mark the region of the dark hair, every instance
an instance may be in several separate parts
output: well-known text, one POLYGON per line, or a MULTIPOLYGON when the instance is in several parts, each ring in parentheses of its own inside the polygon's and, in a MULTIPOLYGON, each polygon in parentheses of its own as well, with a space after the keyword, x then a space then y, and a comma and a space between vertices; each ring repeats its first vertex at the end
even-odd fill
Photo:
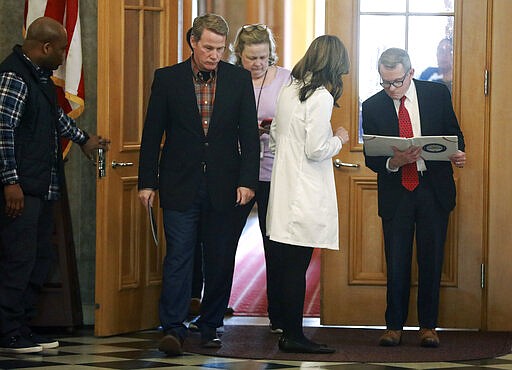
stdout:
POLYGON ((334 105, 338 106, 337 101, 342 94, 343 86, 342 75, 347 74, 349 70, 350 64, 348 53, 343 43, 337 36, 331 35, 324 35, 316 38, 311 44, 303 57, 294 67, 292 71, 292 76, 302 85, 299 92, 299 98, 302 103, 309 98, 317 88, 324 86, 330 92, 334 99, 334 105))
POLYGON ((193 52, 193 48, 191 42, 192 28, 189 28, 186 34, 186 40, 189 47, 193 52))

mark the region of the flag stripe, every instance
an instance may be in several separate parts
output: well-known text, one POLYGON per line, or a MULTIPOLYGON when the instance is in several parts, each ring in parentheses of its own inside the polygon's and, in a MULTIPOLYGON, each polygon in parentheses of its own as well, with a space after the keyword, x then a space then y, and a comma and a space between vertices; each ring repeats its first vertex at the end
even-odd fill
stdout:
POLYGON ((29 25, 37 18, 45 14, 45 10, 47 6, 47 2, 46 0, 36 1, 27 0, 26 2, 26 6, 27 12, 26 10, 25 28, 28 28, 28 24, 29 25))
POLYGON ((63 23, 65 11, 65 7, 66 5, 65 0, 47 0, 47 5, 44 14, 46 17, 50 17, 62 23, 63 23))
MULTIPOLYGON (((58 92, 59 103, 65 112, 72 118, 76 118, 84 111, 84 82, 82 61, 81 38, 81 32, 79 14, 79 0, 26 0, 24 13, 25 21, 25 29, 37 18, 43 16, 51 17, 61 23, 66 28, 68 39, 68 43, 65 62, 55 71, 52 77, 56 85, 60 88, 58 92)), ((69 143, 63 143, 64 153, 69 150, 69 143)))

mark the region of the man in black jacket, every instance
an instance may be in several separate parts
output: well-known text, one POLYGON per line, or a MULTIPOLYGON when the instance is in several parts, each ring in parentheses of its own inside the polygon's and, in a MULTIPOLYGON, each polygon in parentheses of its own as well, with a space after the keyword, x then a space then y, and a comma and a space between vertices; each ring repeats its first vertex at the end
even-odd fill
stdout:
POLYGON ((139 166, 139 197, 144 206, 152 205, 157 188, 163 213, 167 252, 163 268, 163 283, 160 304, 160 318, 165 334, 158 348, 170 355, 181 355, 183 342, 188 331, 183 323, 187 317, 191 293, 192 266, 199 224, 202 228, 205 289, 198 323, 203 345, 207 347, 218 347, 222 344, 216 334, 216 328, 221 326, 230 295, 236 248, 234 224, 235 207, 247 203, 253 196, 258 181, 259 163, 259 139, 253 88, 249 72, 221 61, 225 48, 228 25, 222 17, 210 13, 194 19, 191 40, 193 57, 173 66, 159 69, 155 73, 142 139, 139 166), (160 146, 164 133, 166 138, 160 154, 160 146))
POLYGON ((463 167, 466 161, 464 139, 452 106, 450 93, 444 84, 414 80, 414 72, 407 51, 393 47, 383 52, 378 64, 382 90, 362 103, 363 130, 365 134, 388 136, 429 136, 458 135, 458 152, 450 157, 450 161, 425 161, 420 157, 422 148, 413 146, 403 152, 394 148, 393 157, 369 156, 365 155, 366 165, 377 174, 378 190, 378 212, 382 219, 387 269, 387 298, 386 321, 387 329, 380 339, 380 346, 394 346, 400 344, 402 329, 407 319, 408 312, 413 238, 416 233, 417 258, 419 275, 418 292, 418 314, 420 330, 420 345, 428 347, 438 347, 439 339, 435 329, 437 325, 440 283, 449 214, 455 206, 455 188, 452 165, 463 167))
POLYGON ((26 38, 22 46, 15 46, 12 53, 0 64, 0 178, 3 190, 0 199, 0 328, 0 352, 19 353, 39 352, 43 349, 58 347, 57 341, 37 335, 29 329, 30 319, 34 317, 38 293, 46 278, 52 261, 53 247, 51 239, 54 228, 53 221, 53 207, 60 194, 60 189, 65 186, 60 136, 78 143, 89 158, 93 150, 99 148, 108 149, 108 140, 88 134, 75 126, 75 122, 63 112, 58 105, 55 87, 51 79, 52 72, 62 64, 66 55, 67 35, 62 25, 51 18, 42 17, 35 20, 28 28, 26 38))

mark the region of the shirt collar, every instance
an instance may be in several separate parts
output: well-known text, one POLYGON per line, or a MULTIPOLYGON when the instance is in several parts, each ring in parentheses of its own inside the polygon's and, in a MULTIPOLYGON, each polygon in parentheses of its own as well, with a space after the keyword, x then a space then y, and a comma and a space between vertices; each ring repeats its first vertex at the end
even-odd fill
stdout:
POLYGON ((23 56, 35 70, 40 79, 45 81, 49 79, 53 74, 53 71, 46 68, 41 67, 37 65, 24 53, 22 53, 23 56))
POLYGON ((189 59, 191 59, 191 65, 194 78, 195 82, 212 82, 215 80, 218 69, 218 67, 214 70, 210 71, 211 73, 210 78, 206 81, 203 80, 200 74, 200 71, 195 61, 194 60, 193 56, 189 59))
MULTIPOLYGON (((414 79, 411 79, 411 82, 409 87, 404 96, 406 96, 406 99, 412 102, 416 101, 417 97, 415 83, 414 84, 414 79)), ((399 100, 398 101, 399 103, 399 100)))

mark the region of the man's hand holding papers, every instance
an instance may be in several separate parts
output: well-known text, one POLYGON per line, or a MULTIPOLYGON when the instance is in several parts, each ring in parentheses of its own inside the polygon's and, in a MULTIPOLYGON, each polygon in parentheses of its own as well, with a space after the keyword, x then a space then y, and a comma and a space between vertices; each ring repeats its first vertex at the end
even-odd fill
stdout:
POLYGON ((424 136, 408 138, 390 136, 370 135, 363 135, 364 146, 365 154, 371 156, 386 156, 391 157, 396 155, 396 151, 400 151, 408 157, 415 154, 419 150, 421 158, 425 160, 451 161, 450 157, 458 152, 458 140, 457 136, 424 136))

